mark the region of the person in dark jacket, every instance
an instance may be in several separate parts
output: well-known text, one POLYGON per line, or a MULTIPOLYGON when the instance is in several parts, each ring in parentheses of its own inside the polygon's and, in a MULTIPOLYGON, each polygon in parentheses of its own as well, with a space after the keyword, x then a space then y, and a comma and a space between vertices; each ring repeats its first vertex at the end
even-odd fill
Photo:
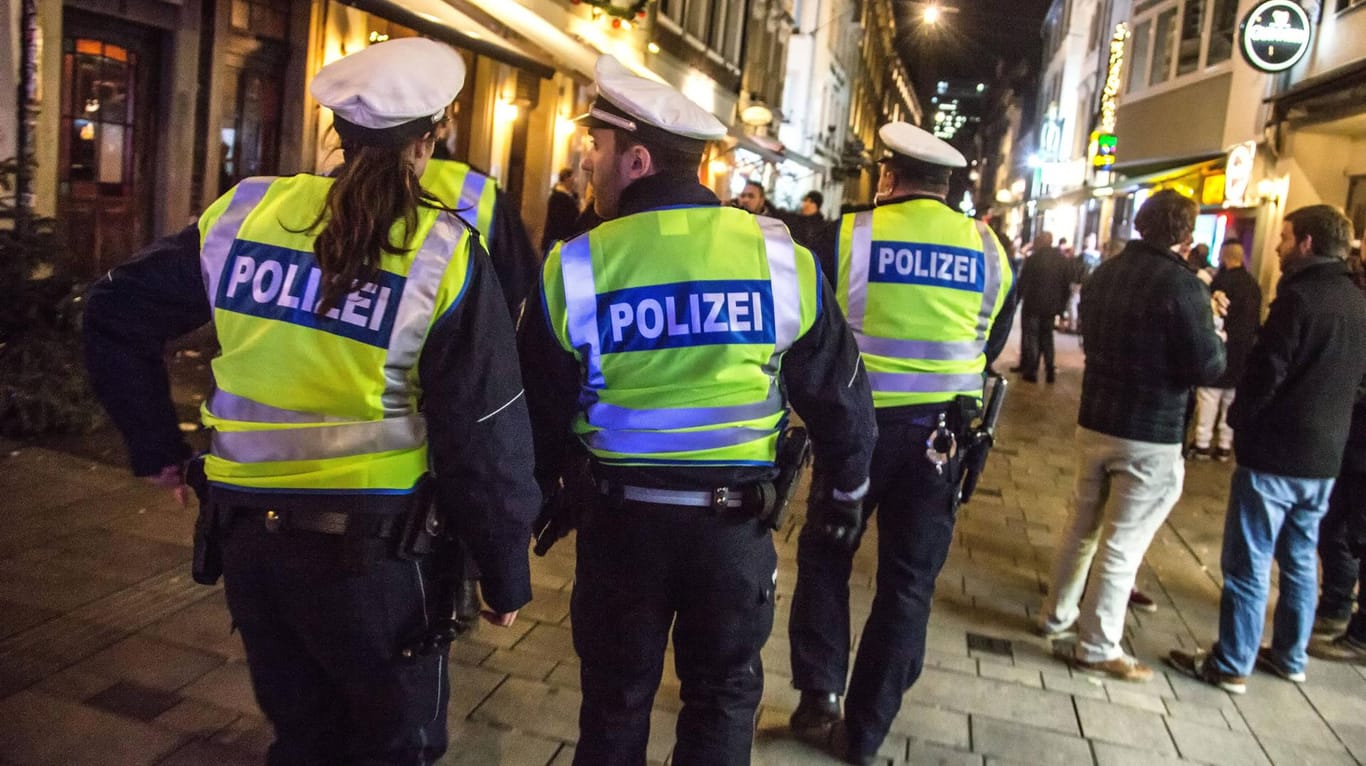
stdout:
POLYGON ((800 209, 796 214, 788 213, 781 217, 788 226, 794 240, 799 244, 812 249, 818 246, 824 231, 829 223, 822 215, 823 195, 818 191, 812 190, 803 196, 800 209))
POLYGON ((1224 244, 1220 252, 1221 269, 1211 284, 1212 293, 1222 294, 1229 303, 1223 326, 1226 336, 1225 345, 1227 364, 1224 374, 1212 386, 1196 388, 1195 437, 1192 457, 1206 461, 1212 457, 1222 462, 1228 461, 1232 453, 1233 431, 1227 422, 1228 410, 1234 400, 1236 385, 1241 377, 1260 322, 1261 291, 1256 281, 1244 266, 1244 249, 1240 243, 1231 241, 1224 244), (1217 446, 1210 447, 1217 430, 1217 446))
POLYGON ((1293 682, 1303 682, 1317 594, 1316 548, 1318 529, 1343 460, 1354 404, 1366 379, 1366 301, 1351 280, 1346 262, 1352 224, 1339 210, 1324 204, 1295 210, 1285 218, 1277 251, 1283 273, 1266 321, 1251 352, 1229 418, 1235 430, 1236 469, 1231 480, 1221 563, 1225 580, 1221 595, 1218 640, 1207 654, 1172 651, 1168 660, 1179 670, 1234 694, 1246 690, 1246 676, 1256 667, 1293 682), (1281 573, 1271 646, 1261 646, 1273 554, 1281 573))
POLYGON ((1054 317, 1066 310, 1073 270, 1072 262, 1052 245, 1052 234, 1044 233, 1035 239, 1033 251, 1019 270, 1019 293, 1021 301, 1021 359, 1018 371, 1026 382, 1037 382, 1038 368, 1041 355, 1044 363, 1047 383, 1055 382, 1054 317))
POLYGON ((1040 633, 1051 640, 1078 634, 1073 667, 1127 681, 1147 681, 1154 672, 1121 648, 1127 607, 1139 565, 1154 535, 1181 494, 1185 468, 1181 455, 1186 395, 1192 386, 1211 384, 1225 371, 1224 346, 1215 330, 1209 293, 1172 249, 1191 238, 1197 211, 1194 201, 1170 189, 1152 195, 1134 217, 1142 239, 1130 242, 1121 254, 1099 265, 1082 291, 1080 310, 1086 361, 1077 431, 1078 465, 1071 512, 1060 542, 1049 593, 1042 610, 1040 633))
POLYGON ((546 219, 541 241, 541 252, 546 253, 554 242, 568 238, 580 230, 575 226, 580 213, 579 199, 573 188, 573 180, 574 172, 572 168, 566 167, 559 172, 558 181, 552 190, 547 203, 546 219))
MULTIPOLYGON (((1329 501, 1329 509, 1320 525, 1319 551, 1324 577, 1313 632, 1320 637, 1312 641, 1307 652, 1314 657, 1327 660, 1366 663, 1366 610, 1362 610, 1366 597, 1366 400, 1359 400, 1353 411, 1352 424, 1342 466, 1329 501), (1358 608, 1356 615, 1351 615, 1354 601, 1358 608)), ((1354 281, 1366 293, 1360 255, 1357 251, 1348 261, 1354 281)))

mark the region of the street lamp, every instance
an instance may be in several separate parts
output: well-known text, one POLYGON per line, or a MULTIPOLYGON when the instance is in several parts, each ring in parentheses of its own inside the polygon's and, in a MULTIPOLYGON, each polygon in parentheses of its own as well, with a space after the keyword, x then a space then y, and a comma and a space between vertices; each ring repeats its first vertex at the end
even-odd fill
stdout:
POLYGON ((942 12, 940 7, 936 4, 930 4, 925 7, 922 18, 926 24, 935 25, 940 21, 942 12))

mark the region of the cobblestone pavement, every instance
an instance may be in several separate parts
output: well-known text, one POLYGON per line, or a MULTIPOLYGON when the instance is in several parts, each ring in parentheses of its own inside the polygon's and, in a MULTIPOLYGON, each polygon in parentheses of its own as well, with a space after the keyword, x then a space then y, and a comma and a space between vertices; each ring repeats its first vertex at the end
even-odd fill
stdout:
MULTIPOLYGON (((1231 466, 1217 463, 1190 464, 1183 499, 1152 545, 1139 583, 1161 606, 1154 615, 1131 614, 1128 639, 1135 654, 1160 669, 1153 682, 1136 686, 1071 674, 1031 632, 1071 484, 1075 414, 1080 384, 1080 356, 1071 336, 1059 336, 1061 369, 1057 385, 1013 383, 998 447, 977 498, 961 512, 953 551, 938 584, 926 671, 907 699, 883 752, 887 763, 940 764, 1351 764, 1366 761, 1366 668, 1311 663, 1303 686, 1257 674, 1247 695, 1238 699, 1160 668, 1166 650, 1210 641, 1216 626, 1222 515, 1231 466)), ((231 633, 221 589, 197 586, 187 577, 192 515, 120 470, 12 442, 0 448, 0 609, 0 764, 259 764, 271 735, 253 700, 239 639, 231 633)), ((579 691, 568 618, 573 545, 562 543, 547 558, 533 560, 535 599, 508 631, 485 626, 453 648, 450 749, 442 764, 559 765, 572 759, 579 691)), ((798 696, 790 687, 785 624, 795 575, 795 525, 779 534, 779 615, 764 654, 767 682, 754 753, 755 764, 827 764, 830 758, 787 737, 786 720, 798 696)), ((678 705, 678 680, 668 673, 656 701, 650 748, 652 763, 668 763, 678 705)), ((854 609, 857 631, 872 599, 873 545, 866 545, 855 566, 854 609)))

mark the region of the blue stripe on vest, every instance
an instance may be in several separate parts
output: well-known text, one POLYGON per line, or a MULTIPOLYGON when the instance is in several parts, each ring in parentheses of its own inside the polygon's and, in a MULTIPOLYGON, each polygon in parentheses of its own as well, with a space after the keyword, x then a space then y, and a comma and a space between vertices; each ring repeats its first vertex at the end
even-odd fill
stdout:
POLYGON ((869 282, 908 284, 942 287, 980 293, 984 292, 985 270, 985 259, 983 251, 929 243, 886 241, 873 241, 870 248, 868 276, 869 282))
POLYGON ((321 296, 321 272, 312 253, 239 239, 233 242, 220 279, 215 303, 217 308, 261 318, 286 322, 344 337, 379 348, 388 348, 406 278, 389 272, 379 270, 376 283, 367 284, 346 296, 338 305, 322 315, 315 311, 321 296))
POLYGON ((768 280, 711 280, 630 288, 598 295, 598 329, 602 354, 708 345, 741 344, 772 344, 776 342, 772 289, 768 280))

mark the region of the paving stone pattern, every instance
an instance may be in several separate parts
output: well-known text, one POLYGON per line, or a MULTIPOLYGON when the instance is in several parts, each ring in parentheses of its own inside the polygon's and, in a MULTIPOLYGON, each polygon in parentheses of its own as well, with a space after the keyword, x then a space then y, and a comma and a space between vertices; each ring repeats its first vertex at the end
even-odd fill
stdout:
MULTIPOLYGON (((975 500, 961 511, 954 548, 938 583, 924 675, 910 692, 881 752, 884 764, 1231 764, 1349 764, 1366 762, 1366 669, 1311 663, 1303 686, 1256 674, 1245 697, 1235 698, 1164 669, 1159 658, 1170 648, 1202 646, 1213 638, 1217 617, 1220 535, 1231 465, 1190 463, 1183 500, 1154 540, 1138 582, 1161 607, 1155 615, 1130 614, 1128 648, 1159 671, 1153 682, 1135 686, 1072 673, 1032 632, 1070 492, 1081 360, 1073 337, 1058 336, 1061 369, 1056 386, 1012 382, 997 449, 975 500)), ((187 575, 192 514, 117 468, 94 464, 56 452, 0 441, 0 764, 260 764, 272 733, 256 707, 239 640, 231 631, 221 589, 196 586, 187 575)), ((563 765, 572 761, 580 691, 568 613, 574 566, 572 538, 533 563, 534 599, 511 630, 484 626, 452 649, 451 749, 441 764, 563 765)), ((798 700, 789 678, 786 630, 793 583, 800 509, 779 534, 778 612, 773 635, 764 652, 766 682, 753 763, 798 766, 835 763, 828 756, 789 737, 785 721, 798 700)), ((680 690, 670 657, 653 713, 649 755, 652 765, 669 763, 680 690)), ((856 560, 852 599, 856 633, 869 612, 875 566, 871 539, 856 560)))

